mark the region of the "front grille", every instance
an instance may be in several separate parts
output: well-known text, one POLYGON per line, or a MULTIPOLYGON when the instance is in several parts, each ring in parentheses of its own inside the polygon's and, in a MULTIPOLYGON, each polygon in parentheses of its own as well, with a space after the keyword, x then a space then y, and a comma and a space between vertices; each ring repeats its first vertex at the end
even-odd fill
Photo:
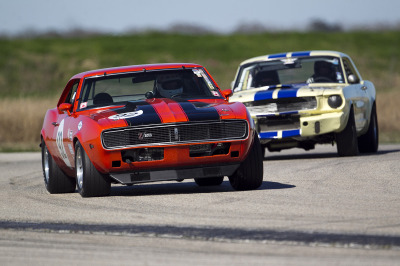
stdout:
POLYGON ((315 97, 295 97, 291 98, 283 98, 262 100, 253 102, 245 103, 252 115, 263 114, 272 114, 277 113, 292 112, 302 110, 312 110, 317 108, 317 101, 315 97))
POLYGON ((132 127, 128 128, 107 130, 102 132, 102 141, 104 148, 111 149, 141 146, 164 145, 203 142, 211 141, 232 140, 245 139, 248 135, 248 125, 246 120, 225 120, 227 121, 192 123, 166 124, 153 126, 137 127, 132 127))
POLYGON ((282 130, 299 129, 300 127, 300 116, 298 115, 281 115, 279 116, 271 116, 259 118, 257 119, 258 127, 258 131, 260 132, 264 132, 282 130))

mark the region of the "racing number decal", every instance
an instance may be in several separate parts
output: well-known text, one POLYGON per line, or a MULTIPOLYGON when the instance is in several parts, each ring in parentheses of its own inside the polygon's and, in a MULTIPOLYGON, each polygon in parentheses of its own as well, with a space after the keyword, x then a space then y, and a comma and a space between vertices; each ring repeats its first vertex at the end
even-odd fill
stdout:
POLYGON ((56 142, 58 149, 60 153, 61 157, 65 163, 68 167, 72 167, 71 166, 69 159, 68 159, 66 151, 64 147, 63 138, 64 120, 64 118, 60 123, 57 131, 56 142))

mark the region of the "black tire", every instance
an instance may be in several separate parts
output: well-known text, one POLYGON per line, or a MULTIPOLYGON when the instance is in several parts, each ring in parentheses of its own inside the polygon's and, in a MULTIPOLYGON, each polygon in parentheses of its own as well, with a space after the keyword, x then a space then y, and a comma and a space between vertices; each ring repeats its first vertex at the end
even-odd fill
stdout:
POLYGON ((106 176, 97 171, 87 155, 85 151, 78 141, 75 146, 75 157, 76 179, 78 191, 82 197, 93 197, 106 196, 110 194, 111 188, 111 183, 106 176))
POLYGON ((218 186, 222 184, 224 177, 212 177, 208 178, 196 178, 194 179, 196 184, 199 186, 218 186))
POLYGON ((365 134, 360 136, 358 139, 358 147, 360 152, 363 153, 373 153, 377 152, 379 144, 379 134, 378 123, 375 104, 374 104, 371 111, 370 123, 369 124, 368 130, 365 134))
POLYGON ((355 156, 359 154, 358 145, 357 133, 356 128, 353 107, 351 107, 347 124, 345 128, 342 132, 338 133, 335 134, 335 137, 337 145, 337 149, 339 156, 355 156))
POLYGON ((230 185, 236 190, 251 190, 259 188, 261 186, 263 179, 263 161, 262 150, 259 139, 257 134, 255 134, 253 143, 251 148, 247 157, 241 164, 232 176, 229 177, 230 185))
POLYGON ((75 192, 76 183, 75 179, 67 176, 59 167, 56 163, 52 156, 49 152, 43 138, 41 142, 42 158, 42 167, 45 185, 48 192, 52 194, 65 193, 70 193, 75 192))

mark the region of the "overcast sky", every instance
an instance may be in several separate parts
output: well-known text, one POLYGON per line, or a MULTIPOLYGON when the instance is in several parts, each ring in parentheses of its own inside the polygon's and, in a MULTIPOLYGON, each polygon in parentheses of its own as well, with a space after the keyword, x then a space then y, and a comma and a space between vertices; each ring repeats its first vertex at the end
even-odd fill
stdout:
POLYGON ((379 23, 394 25, 400 23, 400 0, 394 0, 289 0, 229 0, 198 0, 194 1, 186 0, 114 0, 108 1, 90 0, 0 0, 0 33, 15 34, 30 29, 38 31, 57 30, 66 30, 78 28, 118 33, 134 29, 138 30, 152 28, 165 29, 176 23, 185 23, 204 27, 216 31, 226 33, 232 31, 239 25, 245 23, 257 23, 275 29, 304 29, 312 19, 321 19, 328 23, 338 23, 345 27, 368 25, 379 23))

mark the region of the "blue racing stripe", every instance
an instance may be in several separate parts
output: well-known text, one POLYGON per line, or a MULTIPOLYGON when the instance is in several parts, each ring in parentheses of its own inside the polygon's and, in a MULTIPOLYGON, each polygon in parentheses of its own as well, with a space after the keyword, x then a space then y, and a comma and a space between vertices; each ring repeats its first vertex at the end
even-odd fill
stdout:
POLYGON ((266 139, 277 138, 278 132, 262 132, 260 133, 259 134, 259 138, 262 139, 266 139))
POLYGON ((282 53, 280 54, 269 55, 268 57, 269 59, 278 58, 283 58, 287 56, 287 54, 285 53, 282 53))
POLYGON ((213 107, 207 104, 202 103, 198 102, 178 102, 178 103, 182 108, 188 118, 189 121, 194 121, 215 120, 220 120, 220 116, 217 110, 213 107))
POLYGON ((282 138, 290 137, 295 136, 299 136, 300 134, 300 129, 296 129, 294 130, 290 130, 282 131, 282 138))
POLYGON ((284 115, 293 114, 297 114, 300 112, 298 111, 289 111, 285 112, 279 112, 279 115, 284 115))
POLYGON ((292 53, 292 57, 309 56, 310 56, 311 51, 310 53, 310 51, 306 51, 304 52, 296 52, 292 53))
POLYGON ((265 90, 263 91, 259 91, 255 93, 254 97, 254 101, 263 100, 272 99, 272 97, 274 90, 265 90))
POLYGON ((142 110, 143 114, 139 116, 134 117, 125 119, 127 123, 131 126, 141 125, 152 124, 158 124, 162 123, 162 122, 159 116, 155 110, 153 106, 144 104, 142 105, 138 105, 136 109, 136 111, 142 110))
POLYGON ((296 88, 298 89, 283 89, 278 92, 278 98, 285 98, 296 97, 297 95, 297 91, 300 89, 296 88))

